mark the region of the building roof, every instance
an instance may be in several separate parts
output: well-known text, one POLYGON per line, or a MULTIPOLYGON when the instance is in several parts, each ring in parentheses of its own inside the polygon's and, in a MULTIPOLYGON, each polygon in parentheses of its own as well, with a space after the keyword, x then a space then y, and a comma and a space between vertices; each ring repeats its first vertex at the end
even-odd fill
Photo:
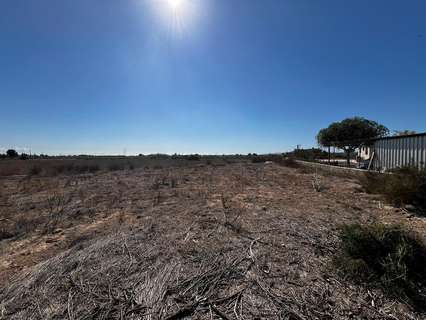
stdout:
POLYGON ((389 136, 378 138, 372 139, 373 141, 384 140, 394 139, 405 138, 418 137, 422 136, 426 136, 426 132, 422 133, 412 134, 407 135, 395 136, 389 136))

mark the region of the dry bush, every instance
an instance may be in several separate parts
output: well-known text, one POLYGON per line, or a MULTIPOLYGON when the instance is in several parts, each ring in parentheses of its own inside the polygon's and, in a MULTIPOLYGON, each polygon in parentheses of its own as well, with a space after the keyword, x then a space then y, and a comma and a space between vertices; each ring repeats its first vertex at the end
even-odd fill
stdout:
POLYGON ((313 177, 312 178, 312 183, 313 189, 317 192, 321 192, 323 189, 323 184, 321 179, 318 173, 314 173, 313 177))
POLYGON ((340 235, 341 244, 339 253, 333 261, 343 275, 353 280, 382 288, 384 292, 413 304, 422 309, 426 306, 426 252, 424 247, 402 227, 389 225, 378 224, 365 226, 357 224, 343 226, 340 235))
POLYGON ((119 163, 112 163, 108 165, 107 169, 110 171, 117 171, 124 170, 125 168, 123 164, 119 163))
POLYGON ((252 163, 263 163, 268 161, 276 163, 280 165, 292 168, 299 168, 300 164, 298 163, 294 157, 285 157, 282 155, 273 154, 271 155, 262 155, 252 156, 251 159, 252 163))
POLYGON ((41 167, 40 167, 36 165, 35 165, 30 168, 29 173, 30 176, 34 176, 39 175, 42 171, 41 167))
POLYGON ((294 168, 300 168, 301 166, 296 160, 294 157, 284 157, 286 158, 282 158, 282 160, 277 163, 279 164, 287 167, 294 168))
POLYGON ((67 164, 63 164, 54 166, 52 171, 50 172, 54 175, 63 174, 71 175, 78 174, 90 173, 94 173, 100 170, 100 168, 98 164, 83 164, 69 163, 65 163, 67 164))
POLYGON ((8 229, 10 228, 3 227, 1 228, 0 229, 0 241, 7 239, 13 238, 16 234, 12 232, 8 229))
POLYGON ((396 170, 391 174, 366 173, 360 180, 361 184, 366 192, 374 194, 382 194, 389 203, 398 206, 403 206, 408 204, 413 205, 421 209, 426 209, 426 170, 419 171, 415 168, 405 168, 396 170))
POLYGON ((0 240, 7 239, 24 236, 29 234, 33 232, 38 228, 45 225, 46 219, 40 216, 33 217, 23 214, 20 215, 15 217, 8 223, 3 224, 0 230, 0 240))
POLYGON ((48 213, 45 225, 43 230, 47 233, 52 233, 56 228, 58 224, 64 217, 64 211, 66 204, 71 200, 65 197, 65 195, 61 194, 53 194, 47 199, 48 209, 48 213))
POLYGON ((314 173, 319 171, 315 171, 315 169, 314 168, 310 166, 306 166, 302 165, 299 169, 298 167, 298 172, 302 174, 312 174, 314 173))

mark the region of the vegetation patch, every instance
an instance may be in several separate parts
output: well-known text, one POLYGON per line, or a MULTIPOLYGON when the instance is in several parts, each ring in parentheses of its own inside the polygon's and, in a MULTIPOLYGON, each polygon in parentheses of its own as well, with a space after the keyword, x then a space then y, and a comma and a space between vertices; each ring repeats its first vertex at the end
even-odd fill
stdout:
POLYGON ((284 155, 278 154, 271 154, 269 155, 257 155, 251 156, 251 159, 252 163, 258 163, 273 162, 279 165, 280 165, 293 168, 299 168, 300 166, 299 164, 293 156, 285 157, 284 155))
POLYGON ((361 183, 367 193, 378 194, 382 194, 388 202, 396 206, 413 205, 418 208, 423 210, 426 209, 426 170, 419 170, 415 168, 406 167, 408 168, 395 169, 391 174, 382 174, 368 173, 361 179, 361 183))
POLYGON ((341 247, 333 262, 343 276, 360 283, 367 283, 372 286, 382 288, 385 293, 409 303, 418 308, 425 309, 426 305, 426 256, 424 246, 400 226, 377 224, 364 226, 359 224, 354 224, 343 226, 340 233, 341 247))

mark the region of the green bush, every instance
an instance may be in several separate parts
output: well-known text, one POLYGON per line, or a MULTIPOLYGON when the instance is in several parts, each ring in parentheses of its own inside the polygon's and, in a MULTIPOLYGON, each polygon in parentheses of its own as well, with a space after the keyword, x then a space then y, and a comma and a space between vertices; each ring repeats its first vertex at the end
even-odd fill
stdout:
POLYGON ((419 242, 400 226, 377 224, 365 226, 354 224, 342 227, 340 234, 341 246, 334 262, 341 274, 357 282, 364 282, 377 287, 381 287, 385 292, 395 297, 399 297, 415 306, 424 308, 426 300, 426 257, 424 248, 419 242))
MULTIPOLYGON (((310 149, 295 149, 293 152, 289 153, 289 155, 301 160, 309 161, 313 161, 317 159, 327 159, 328 157, 328 152, 318 148, 312 148, 310 149)), ((340 158, 344 158, 344 154, 338 156, 340 156, 340 158)), ((337 156, 335 153, 333 156, 335 159, 337 156)))
POLYGON ((361 183, 366 191, 366 192, 376 194, 382 194, 388 202, 394 205, 399 206, 410 204, 422 209, 426 209, 426 170, 420 170, 408 167, 394 170, 391 174, 386 174, 368 173, 361 179, 361 183))

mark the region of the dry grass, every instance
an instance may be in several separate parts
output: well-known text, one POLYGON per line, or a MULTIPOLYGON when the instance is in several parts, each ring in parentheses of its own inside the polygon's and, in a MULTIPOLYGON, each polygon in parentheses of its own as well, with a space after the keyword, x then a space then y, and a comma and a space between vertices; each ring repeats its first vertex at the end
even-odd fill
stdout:
POLYGON ((426 170, 419 171, 417 168, 408 168, 395 169, 392 174, 385 174, 381 175, 370 173, 365 174, 360 180, 366 192, 376 194, 382 194, 388 203, 398 206, 413 205, 419 209, 419 214, 423 214, 426 215, 426 170))
POLYGON ((421 243, 401 226, 379 224, 367 225, 353 224, 344 226, 341 231, 341 249, 334 260, 335 265, 340 269, 343 277, 362 282, 371 287, 375 286, 382 288, 384 292, 394 297, 411 304, 415 308, 426 311, 426 250, 421 243))
POLYGON ((382 222, 402 223, 422 236, 426 235, 426 228, 422 219, 404 217, 398 209, 382 210, 375 197, 361 192, 357 181, 329 175, 321 176, 274 164, 250 163, 232 160, 230 164, 191 161, 187 165, 168 166, 162 163, 145 168, 69 176, 18 178, 2 178, 0 229, 12 230, 18 220, 26 218, 37 221, 29 224, 32 228, 0 241, 0 318, 15 319, 182 319, 186 317, 202 319, 423 319, 424 315, 397 300, 387 296, 379 289, 372 290, 344 279, 328 267, 339 247, 339 226, 344 224, 382 222), (51 223, 46 233, 46 220, 51 223))

